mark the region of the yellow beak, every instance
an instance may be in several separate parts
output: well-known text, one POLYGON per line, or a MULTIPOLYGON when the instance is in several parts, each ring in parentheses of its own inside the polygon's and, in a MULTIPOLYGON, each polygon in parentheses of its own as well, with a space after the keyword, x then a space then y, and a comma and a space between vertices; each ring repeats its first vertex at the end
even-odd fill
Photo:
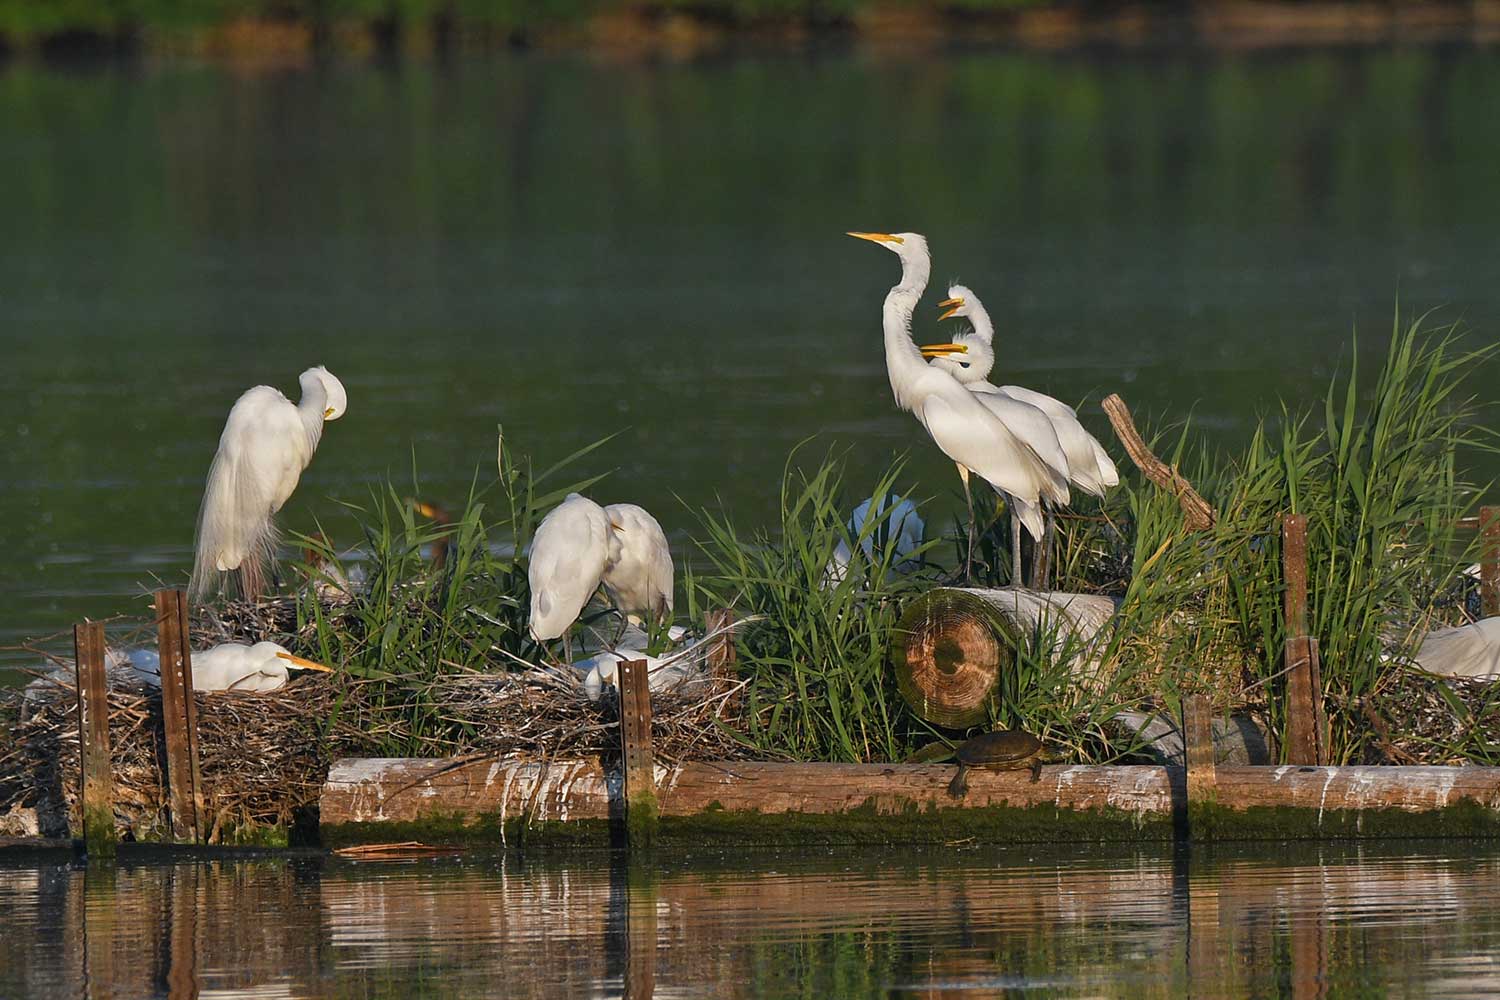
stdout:
POLYGON ((952 343, 943 344, 923 345, 919 348, 922 355, 926 358, 948 357, 955 354, 966 354, 968 350, 967 345, 952 343))
POLYGON ((438 513, 432 505, 425 502, 413 500, 412 503, 414 510, 423 517, 434 520, 438 519, 438 513))
POLYGON ((325 419, 332 416, 335 412, 335 408, 330 407, 325 409, 324 415, 325 419))
POLYGON ((903 244, 905 240, 901 237, 885 233, 849 232, 845 235, 880 243, 888 243, 903 244))
POLYGON ((940 321, 954 316, 965 304, 965 300, 960 297, 954 297, 942 301, 937 304, 939 308, 945 308, 948 310, 939 316, 940 321))
POLYGON ((289 653, 281 652, 275 654, 296 668, 329 673, 334 672, 333 668, 317 663, 289 653))

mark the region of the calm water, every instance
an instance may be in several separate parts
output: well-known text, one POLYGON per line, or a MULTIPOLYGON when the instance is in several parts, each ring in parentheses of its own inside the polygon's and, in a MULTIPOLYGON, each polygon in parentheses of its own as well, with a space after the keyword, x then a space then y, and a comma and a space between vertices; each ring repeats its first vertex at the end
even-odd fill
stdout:
POLYGON ((713 858, 632 869, 604 854, 579 856, 569 865, 503 858, 360 864, 318 858, 164 865, 0 867, 0 997, 605 997, 697 997, 1201 997, 1494 996, 1500 989, 1500 848, 1406 845, 1283 848, 1279 845, 1234 851, 1049 853, 1027 850, 713 858))
MULTIPOLYGON (((264 381, 294 393, 299 370, 323 362, 345 381, 351 398, 285 513, 285 526, 354 541, 353 522, 333 498, 359 500, 388 474, 453 502, 493 463, 495 425, 544 464, 612 430, 626 429, 586 471, 616 470, 596 495, 645 502, 686 550, 692 521, 684 506, 726 501, 750 525, 768 515, 787 448, 814 432, 850 448, 863 475, 912 447, 912 476, 943 512, 959 504, 952 470, 890 399, 879 342, 878 303, 898 272, 890 254, 843 237, 845 229, 922 229, 933 239, 937 278, 960 277, 986 298, 1003 337, 1000 375, 1076 400, 1119 389, 1139 411, 1195 418, 1230 445, 1277 396, 1310 401, 1349 352, 1354 327, 1375 351, 1396 301, 1500 329, 1500 114, 1500 61, 1485 51, 1416 49, 1229 55, 1178 52, 1113 57, 957 51, 908 58, 849 51, 654 65, 554 56, 519 56, 395 68, 340 66, 253 76, 196 65, 62 69, 0 63, 0 643, 64 628, 83 614, 144 613, 143 589, 184 579, 201 483, 229 405, 246 386, 264 381)), ((932 309, 917 333, 936 338, 932 309)))

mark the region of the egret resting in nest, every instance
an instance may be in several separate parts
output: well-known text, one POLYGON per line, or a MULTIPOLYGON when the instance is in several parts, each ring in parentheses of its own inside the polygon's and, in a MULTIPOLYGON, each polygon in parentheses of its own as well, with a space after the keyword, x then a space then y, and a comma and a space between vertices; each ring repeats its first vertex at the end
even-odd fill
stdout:
POLYGON ((530 545, 528 575, 531 594, 530 631, 540 643, 563 636, 602 583, 615 606, 633 620, 669 618, 673 603, 673 566, 665 534, 653 516, 635 504, 615 504, 604 507, 574 492, 542 520, 530 545))
MULTIPOLYGON (((332 673, 332 668, 295 655, 276 643, 265 641, 250 645, 239 643, 224 643, 191 655, 194 690, 207 692, 230 691, 267 692, 278 690, 289 681, 289 670, 306 670, 332 673)), ((137 678, 156 687, 161 684, 159 658, 155 650, 133 649, 123 652, 137 678)))
MULTIPOLYGON (((925 238, 918 234, 849 233, 855 237, 876 242, 899 255, 903 277, 887 294, 883 310, 884 345, 889 377, 897 405, 915 415, 941 450, 957 465, 964 487, 969 516, 969 542, 964 574, 969 575, 974 540, 973 507, 969 481, 971 472, 980 476, 1008 500, 1015 518, 1039 541, 1044 527, 1040 506, 1043 500, 1064 505, 1070 500, 1065 475, 1066 463, 1050 423, 1042 412, 1024 404, 1012 405, 1003 418, 984 406, 944 368, 927 364, 909 332, 913 311, 926 286, 930 273, 930 257, 925 238)), ((1012 584, 1020 584, 1018 571, 1012 584)))
POLYGON ((318 446, 325 421, 337 419, 347 410, 346 392, 339 380, 321 366, 305 370, 299 378, 302 394, 295 406, 278 389, 258 385, 242 394, 230 411, 208 478, 198 520, 195 563, 189 594, 196 602, 227 582, 232 591, 234 575, 238 576, 238 591, 249 600, 261 595, 273 563, 277 536, 273 518, 290 496, 318 446))
MULTIPOLYGON (((951 373, 1000 418, 1017 402, 1040 410, 1050 422, 1064 456, 1065 474, 1070 484, 1093 496, 1102 497, 1107 489, 1118 484, 1118 471, 1102 445, 1084 429, 1073 408, 1051 396, 1015 385, 995 386, 986 381, 996 360, 993 345, 994 327, 986 309, 970 289, 957 284, 948 287, 949 298, 938 304, 947 310, 939 319, 954 317, 969 318, 973 329, 954 336, 951 342, 921 347, 922 355, 951 373)), ((1014 572, 1019 573, 1019 525, 1012 519, 1012 540, 1015 562, 1014 572)), ((1049 541, 1054 523, 1048 512, 1045 535, 1049 541)), ((1044 585, 1034 568, 1032 587, 1044 585)))

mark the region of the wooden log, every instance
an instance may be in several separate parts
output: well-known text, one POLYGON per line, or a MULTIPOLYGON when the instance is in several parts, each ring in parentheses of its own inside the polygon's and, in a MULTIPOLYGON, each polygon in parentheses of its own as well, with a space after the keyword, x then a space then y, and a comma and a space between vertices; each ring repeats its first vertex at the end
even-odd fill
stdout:
POLYGON ((1072 670, 1083 680, 1098 670, 1098 662, 1091 654, 1091 641, 1112 617, 1117 606, 1111 597, 1010 589, 937 588, 921 595, 907 603, 896 631, 892 653, 899 689, 914 711, 929 722, 952 728, 964 728, 985 722, 989 714, 989 701, 1003 672, 1014 668, 1016 649, 1038 634, 1051 636, 1058 651, 1073 645, 1072 670))
POLYGON ((1500 506, 1482 506, 1480 510, 1481 552, 1481 605, 1483 616, 1488 617, 1500 615, 1500 506))
POLYGON ((1212 705, 1206 695, 1193 695, 1184 699, 1184 715, 1183 732, 1185 737, 1187 770, 1186 789, 1190 825, 1193 806, 1214 804, 1217 799, 1216 755, 1213 731, 1212 705))
POLYGON ((1304 515, 1286 514, 1282 522, 1284 597, 1286 694, 1285 759, 1287 763, 1309 765, 1321 764, 1318 718, 1321 689, 1314 683, 1316 646, 1308 636, 1306 519, 1304 515))
POLYGON ((649 847, 654 835, 657 817, 652 738, 652 715, 648 677, 649 665, 646 660, 625 660, 618 665, 620 726, 627 844, 633 848, 649 847))
MULTIPOLYGON (((989 831, 999 839, 1052 839, 1080 829, 1087 840, 1105 836, 1097 825, 1069 826, 1067 816, 1129 817, 1124 836, 1138 839, 1153 820, 1168 824, 1187 796, 1182 771, 1158 766, 1046 765, 1035 779, 1029 771, 973 771, 962 807, 946 794, 953 766, 758 762, 694 762, 661 769, 657 776, 658 812, 663 819, 756 816, 756 830, 733 830, 739 839, 762 830, 771 817, 782 817, 795 834, 813 816, 871 820, 891 842, 942 842, 952 838, 963 814, 994 807, 1043 808, 1041 824, 1023 830, 1011 819, 989 831)), ((1248 767, 1216 766, 1215 837, 1254 836, 1285 837, 1423 835, 1500 836, 1500 767, 1248 767)), ((319 814, 326 834, 373 840, 410 837, 403 825, 436 820, 451 832, 456 820, 503 832, 508 822, 607 821, 622 789, 593 759, 554 762, 508 759, 457 767, 451 761, 412 759, 348 759, 335 762, 323 791, 319 814)))
POLYGON ((1101 403, 1119 439, 1134 463, 1144 475, 1160 488, 1172 493, 1176 498, 1183 512, 1185 525, 1190 531, 1202 531, 1212 527, 1216 519, 1215 512, 1177 469, 1161 461, 1149 448, 1136 430, 1130 411, 1119 394, 1110 394, 1101 403))
POLYGON ((185 594, 179 590, 164 589, 156 592, 155 603, 157 617, 163 727, 169 804, 174 836, 182 842, 204 843, 204 804, 199 763, 196 709, 193 688, 187 602, 185 594))
POLYGON ((108 706, 105 670, 105 643, 102 623, 89 622, 74 626, 78 726, 80 750, 80 773, 79 794, 81 827, 86 851, 90 857, 113 857, 118 839, 113 815, 108 706))

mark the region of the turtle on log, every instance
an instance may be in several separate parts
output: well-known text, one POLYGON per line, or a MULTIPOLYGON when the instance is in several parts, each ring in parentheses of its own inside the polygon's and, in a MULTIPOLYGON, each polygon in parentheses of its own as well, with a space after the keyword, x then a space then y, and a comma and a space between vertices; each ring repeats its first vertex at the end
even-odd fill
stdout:
POLYGON ((1020 730, 1002 730, 981 734, 956 747, 954 757, 958 764, 958 771, 948 787, 949 795, 961 799, 967 791, 966 769, 1015 770, 1032 769, 1034 781, 1039 780, 1045 745, 1035 736, 1020 730))

